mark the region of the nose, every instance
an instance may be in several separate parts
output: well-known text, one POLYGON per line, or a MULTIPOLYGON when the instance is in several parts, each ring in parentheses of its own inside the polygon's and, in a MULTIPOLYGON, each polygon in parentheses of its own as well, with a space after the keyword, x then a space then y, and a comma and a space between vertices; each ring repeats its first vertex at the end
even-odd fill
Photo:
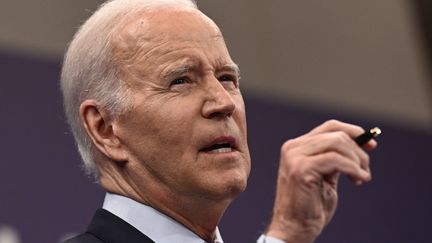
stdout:
POLYGON ((208 82, 206 90, 206 98, 203 105, 202 110, 202 114, 204 117, 209 119, 230 117, 236 109, 236 105, 234 100, 232 96, 229 91, 224 88, 220 81, 215 78, 208 82))

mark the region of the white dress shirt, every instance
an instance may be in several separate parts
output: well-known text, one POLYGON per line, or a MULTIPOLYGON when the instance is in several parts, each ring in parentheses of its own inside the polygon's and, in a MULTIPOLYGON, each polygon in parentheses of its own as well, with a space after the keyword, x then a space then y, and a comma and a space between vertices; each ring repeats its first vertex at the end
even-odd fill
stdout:
MULTIPOLYGON (((149 206, 145 205, 126 197, 115 194, 107 193, 104 201, 103 208, 122 219, 137 229, 156 243, 170 243, 177 242, 200 243, 205 243, 205 240, 204 240, 187 228, 173 219, 149 206)), ((219 232, 218 228, 216 228, 215 235, 216 235, 215 242, 220 243, 224 243, 219 232)))
MULTIPOLYGON (((201 239, 200 237, 184 226, 168 216, 146 205, 140 203, 129 198, 115 194, 107 193, 103 204, 103 208, 130 224, 148 237, 156 243, 169 243, 176 242, 199 243, 205 243, 205 240, 201 239)), ((258 239, 257 243, 284 243, 284 242, 272 237, 266 237, 263 235, 258 239)), ((216 228, 215 235, 215 242, 219 243, 223 243, 223 241, 218 228, 216 228)))
POLYGON ((261 235, 257 241, 257 243, 286 243, 286 242, 276 238, 269 236, 261 235))

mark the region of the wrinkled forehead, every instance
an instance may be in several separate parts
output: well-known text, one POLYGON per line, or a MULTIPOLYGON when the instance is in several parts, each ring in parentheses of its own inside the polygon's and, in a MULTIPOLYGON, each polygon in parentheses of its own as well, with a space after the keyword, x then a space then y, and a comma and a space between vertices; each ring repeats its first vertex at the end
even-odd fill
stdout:
POLYGON ((133 46, 141 46, 140 43, 151 42, 178 41, 194 41, 198 42, 203 41, 207 41, 211 39, 224 41, 222 35, 216 24, 209 18, 197 9, 182 7, 161 7, 153 9, 139 12, 128 18, 120 27, 117 35, 112 42, 117 47, 127 45, 129 50, 133 46))
POLYGON ((154 9, 150 11, 145 11, 129 19, 120 30, 112 42, 113 56, 118 64, 122 74, 130 76, 144 77, 153 73, 159 68, 170 63, 179 61, 186 58, 191 59, 195 59, 195 63, 206 60, 213 65, 230 64, 232 61, 229 54, 220 31, 214 22, 198 10, 190 8, 171 7, 171 8, 154 9))

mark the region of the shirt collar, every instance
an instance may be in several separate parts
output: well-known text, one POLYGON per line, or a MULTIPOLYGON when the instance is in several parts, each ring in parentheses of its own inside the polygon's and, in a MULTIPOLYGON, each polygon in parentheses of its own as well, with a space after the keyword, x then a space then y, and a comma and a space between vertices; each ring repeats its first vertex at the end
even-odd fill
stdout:
MULTIPOLYGON (((103 208, 109 211, 122 219, 134 227, 157 243, 187 242, 190 243, 205 243, 204 240, 184 226, 173 219, 149 206, 145 205, 126 197, 116 194, 106 193, 103 208)), ((219 243, 223 243, 219 230, 216 227, 215 236, 216 234, 215 242, 219 243)))

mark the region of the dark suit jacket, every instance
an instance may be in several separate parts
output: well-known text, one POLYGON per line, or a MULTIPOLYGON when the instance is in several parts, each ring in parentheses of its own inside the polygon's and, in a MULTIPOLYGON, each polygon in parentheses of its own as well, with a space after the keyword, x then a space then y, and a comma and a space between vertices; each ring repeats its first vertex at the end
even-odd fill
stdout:
POLYGON ((133 243, 155 243, 142 233, 132 226, 120 218, 116 216, 108 211, 103 209, 98 209, 95 214, 86 232, 64 242, 65 243, 133 243))

